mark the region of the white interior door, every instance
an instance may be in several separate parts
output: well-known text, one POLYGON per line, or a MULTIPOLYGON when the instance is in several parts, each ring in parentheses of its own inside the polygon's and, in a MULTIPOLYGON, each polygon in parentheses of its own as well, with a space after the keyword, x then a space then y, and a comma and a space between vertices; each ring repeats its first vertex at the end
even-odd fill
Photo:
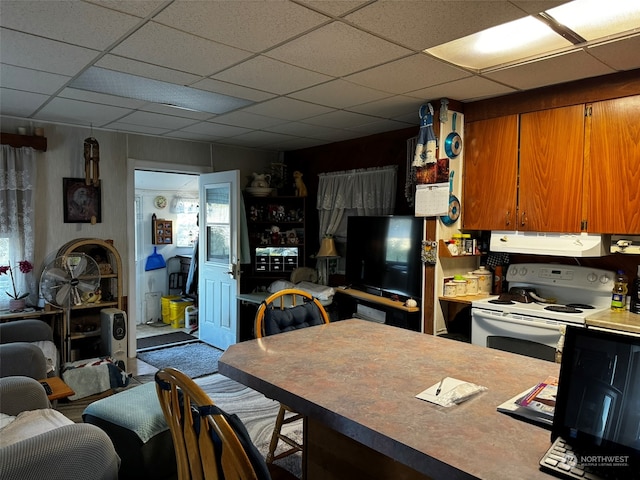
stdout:
POLYGON ((239 329, 237 301, 240 261, 239 257, 240 249, 240 174, 239 170, 200 175, 200 223, 198 292, 199 298, 199 335, 201 340, 220 349, 225 349, 239 340, 239 329))

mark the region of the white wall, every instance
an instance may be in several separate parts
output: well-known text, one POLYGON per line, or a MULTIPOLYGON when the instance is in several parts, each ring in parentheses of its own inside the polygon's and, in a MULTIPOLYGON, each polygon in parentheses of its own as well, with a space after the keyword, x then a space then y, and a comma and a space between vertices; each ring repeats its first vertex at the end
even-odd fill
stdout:
POLYGON ((124 292, 128 291, 129 240, 128 229, 133 228, 133 206, 127 204, 128 159, 144 160, 146 165, 158 164, 161 169, 162 164, 183 165, 190 167, 203 167, 210 171, 221 171, 231 169, 239 169, 243 178, 248 178, 253 171, 266 171, 271 162, 278 160, 278 153, 227 146, 216 146, 206 143, 167 139, 150 136, 137 135, 33 121, 28 119, 2 117, 0 127, 3 132, 15 132, 18 126, 43 127, 47 143, 47 151, 37 153, 36 203, 35 228, 36 235, 34 264, 38 277, 45 262, 56 255, 59 248, 69 241, 80 238, 112 239, 122 258, 124 273, 124 292), (63 223, 63 177, 84 178, 84 139, 91 136, 99 142, 100 154, 100 175, 102 194, 102 222, 96 225, 63 223))

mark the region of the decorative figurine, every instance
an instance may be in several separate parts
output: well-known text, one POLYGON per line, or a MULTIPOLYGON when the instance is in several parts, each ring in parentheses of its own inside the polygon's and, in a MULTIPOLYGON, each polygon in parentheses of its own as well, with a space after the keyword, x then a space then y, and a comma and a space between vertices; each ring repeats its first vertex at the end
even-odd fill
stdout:
POLYGON ((299 171, 294 171, 293 173, 295 188, 295 195, 299 197, 306 197, 308 193, 307 194, 307 189, 302 179, 303 174, 299 171))

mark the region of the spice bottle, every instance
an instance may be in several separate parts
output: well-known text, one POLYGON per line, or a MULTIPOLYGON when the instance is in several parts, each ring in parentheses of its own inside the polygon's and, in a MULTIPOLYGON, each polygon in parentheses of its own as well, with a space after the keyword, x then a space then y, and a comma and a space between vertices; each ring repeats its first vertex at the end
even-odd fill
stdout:
POLYGON ((494 284, 493 293, 498 295, 502 293, 503 291, 503 270, 502 266, 499 265, 495 267, 494 284))

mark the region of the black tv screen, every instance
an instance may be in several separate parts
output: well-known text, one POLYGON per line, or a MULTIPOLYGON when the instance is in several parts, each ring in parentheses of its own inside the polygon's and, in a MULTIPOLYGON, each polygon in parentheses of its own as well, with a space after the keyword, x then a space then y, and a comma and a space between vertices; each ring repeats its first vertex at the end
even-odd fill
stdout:
POLYGON ((348 218, 347 233, 346 264, 345 274, 347 282, 354 288, 381 296, 395 295, 417 299, 421 297, 422 264, 421 259, 424 219, 412 216, 352 216, 348 218))

